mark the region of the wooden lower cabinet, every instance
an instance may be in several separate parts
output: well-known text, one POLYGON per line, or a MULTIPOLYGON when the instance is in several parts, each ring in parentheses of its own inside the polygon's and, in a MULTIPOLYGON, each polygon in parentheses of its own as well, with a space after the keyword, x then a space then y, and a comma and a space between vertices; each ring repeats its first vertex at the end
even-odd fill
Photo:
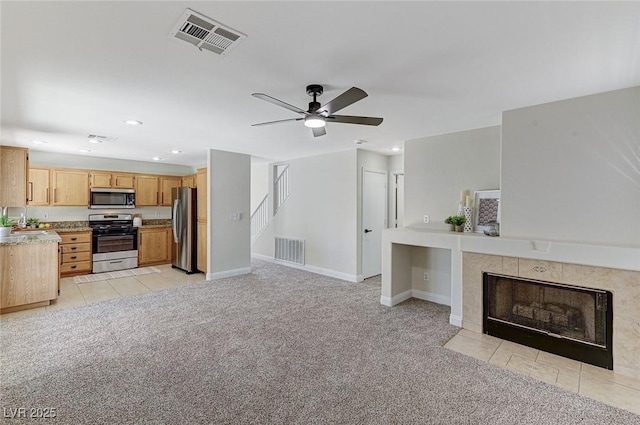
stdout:
POLYGON ((49 305, 50 301, 57 298, 58 294, 59 275, 58 260, 58 243, 42 243, 7 245, 0 245, 0 264, 4 265, 0 269, 0 312, 5 313, 13 311, 49 305))
POLYGON ((198 220, 197 225, 197 269, 207 274, 207 221, 198 220))
POLYGON ((70 276, 86 274, 90 273, 92 268, 92 259, 91 242, 92 238, 91 231, 79 231, 77 232, 63 232, 59 233, 62 240, 60 244, 61 255, 60 268, 60 274, 65 277, 70 276))
POLYGON ((138 262, 139 266, 143 266, 156 264, 171 263, 171 228, 150 228, 148 229, 140 228, 138 235, 138 262))

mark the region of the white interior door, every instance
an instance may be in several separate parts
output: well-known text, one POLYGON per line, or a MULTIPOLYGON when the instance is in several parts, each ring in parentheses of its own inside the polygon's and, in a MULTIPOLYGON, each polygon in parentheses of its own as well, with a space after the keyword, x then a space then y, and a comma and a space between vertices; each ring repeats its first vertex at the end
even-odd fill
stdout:
POLYGON ((382 232, 386 226, 387 194, 386 183, 387 177, 386 172, 372 171, 363 170, 362 205, 362 274, 364 279, 381 274, 382 232))

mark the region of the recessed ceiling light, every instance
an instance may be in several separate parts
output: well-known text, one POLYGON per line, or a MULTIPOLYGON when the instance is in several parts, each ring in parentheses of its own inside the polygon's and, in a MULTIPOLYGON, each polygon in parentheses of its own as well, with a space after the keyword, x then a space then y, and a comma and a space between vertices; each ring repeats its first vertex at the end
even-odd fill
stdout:
POLYGON ((141 121, 137 120, 125 120, 124 123, 130 125, 134 126, 138 125, 142 125, 143 123, 141 121))
POLYGON ((183 151, 179 150, 177 150, 173 149, 175 150, 170 150, 170 153, 175 154, 179 154, 183 151))
POLYGON ((89 144, 90 143, 97 144, 102 143, 102 140, 97 139, 93 138, 92 138, 88 139, 89 144))
POLYGON ((48 143, 46 141, 38 140, 32 140, 32 143, 37 144, 44 144, 48 143))
POLYGON ((162 160, 162 158, 157 156, 156 156, 152 158, 154 161, 158 161, 162 160))
POLYGON ((395 152, 400 151, 401 151, 401 148, 399 147, 394 147, 390 148, 390 150, 395 152))
POLYGON ((84 153, 88 153, 92 151, 88 149, 80 149, 79 151, 84 153))
POLYGON ((358 139, 353 142, 357 145, 361 145, 367 143, 367 141, 359 139, 358 139))

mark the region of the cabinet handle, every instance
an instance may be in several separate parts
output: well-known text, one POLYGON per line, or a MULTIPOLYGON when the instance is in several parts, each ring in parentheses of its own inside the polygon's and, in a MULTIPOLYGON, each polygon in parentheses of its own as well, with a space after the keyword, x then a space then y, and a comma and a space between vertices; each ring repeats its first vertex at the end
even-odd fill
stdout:
POLYGON ((116 177, 115 182, 115 186, 118 187, 118 177, 116 177))
POLYGON ((71 240, 73 241, 77 240, 77 237, 72 237, 71 240))
POLYGON ((57 201, 57 188, 54 188, 53 202, 56 203, 57 201))
POLYGON ((73 269, 77 268, 77 265, 74 265, 70 266, 71 269, 73 269))
POLYGON ((46 188, 46 202, 48 205, 49 201, 49 188, 46 188))
POLYGON ((33 182, 29 182, 30 190, 30 195, 28 201, 33 201, 33 182))
POLYGON ((71 259, 77 259, 77 256, 71 256, 71 259))
POLYGON ((70 247, 70 250, 75 250, 78 248, 74 246, 75 247, 70 247))

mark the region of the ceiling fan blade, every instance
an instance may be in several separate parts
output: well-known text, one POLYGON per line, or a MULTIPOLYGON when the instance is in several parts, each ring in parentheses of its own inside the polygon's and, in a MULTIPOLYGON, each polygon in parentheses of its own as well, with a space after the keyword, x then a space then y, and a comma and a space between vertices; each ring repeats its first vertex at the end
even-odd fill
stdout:
POLYGON ((326 116, 338 111, 368 96, 366 92, 361 89, 354 87, 352 87, 337 97, 327 103, 320 108, 317 112, 322 114, 326 116))
POLYGON ((326 133, 325 127, 320 127, 316 128, 312 128, 313 136, 315 137, 319 137, 325 135, 326 133))
POLYGON ((265 101, 292 111, 295 112, 306 115, 308 114, 306 111, 282 101, 265 94, 261 93, 253 93, 252 96, 265 101))
POLYGON ((274 124, 286 122, 295 121, 299 121, 305 119, 303 118, 294 118, 290 119, 279 120, 267 122, 252 124, 252 126, 261 126, 274 124))
POLYGON ((384 118, 372 117, 353 116, 337 115, 327 116, 326 120, 329 122, 343 123, 354 124, 366 125, 377 126, 382 123, 383 119, 384 118))

